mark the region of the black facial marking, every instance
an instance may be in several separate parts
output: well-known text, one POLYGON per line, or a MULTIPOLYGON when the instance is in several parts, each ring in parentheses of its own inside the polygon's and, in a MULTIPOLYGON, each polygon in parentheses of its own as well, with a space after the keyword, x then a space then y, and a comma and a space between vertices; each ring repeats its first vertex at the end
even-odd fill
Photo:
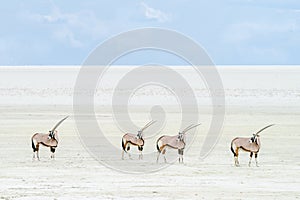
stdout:
POLYGON ((54 132, 53 131, 49 131, 49 135, 47 136, 51 139, 54 138, 54 132))

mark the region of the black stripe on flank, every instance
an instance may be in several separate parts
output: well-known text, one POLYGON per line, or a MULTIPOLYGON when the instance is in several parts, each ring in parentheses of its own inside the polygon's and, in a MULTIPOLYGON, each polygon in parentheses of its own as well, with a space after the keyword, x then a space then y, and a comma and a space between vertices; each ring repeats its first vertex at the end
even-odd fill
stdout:
POLYGON ((47 147, 58 147, 56 146, 51 146, 46 144, 42 142, 40 142, 41 144, 47 147))

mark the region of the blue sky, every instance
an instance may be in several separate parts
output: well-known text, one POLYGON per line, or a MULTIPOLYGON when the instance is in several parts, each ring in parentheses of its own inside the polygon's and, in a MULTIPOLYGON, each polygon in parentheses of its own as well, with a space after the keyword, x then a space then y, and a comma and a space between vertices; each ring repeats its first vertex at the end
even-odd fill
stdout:
MULTIPOLYGON (((253 65, 264 64, 269 65, 300 64, 300 0, 213 0, 209 1, 199 0, 121 0, 99 1, 92 0, 78 1, 41 1, 33 0, 23 1, 11 0, 2 3, 0 10, 1 15, 0 20, 0 65, 80 65, 92 50, 103 41, 118 33, 133 29, 145 27, 158 27, 172 29, 191 37, 205 48, 212 59, 218 65, 253 65)), ((146 63, 151 56, 131 56, 120 64, 135 64, 136 59, 140 63, 146 63)), ((163 61, 167 64, 176 64, 176 61, 167 56, 160 55, 159 61, 163 61)))

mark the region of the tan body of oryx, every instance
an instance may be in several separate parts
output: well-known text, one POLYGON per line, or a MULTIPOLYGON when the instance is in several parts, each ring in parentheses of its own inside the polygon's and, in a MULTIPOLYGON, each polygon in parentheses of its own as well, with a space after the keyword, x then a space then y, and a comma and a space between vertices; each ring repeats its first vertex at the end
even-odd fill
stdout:
POLYGON ((148 123, 141 129, 140 129, 136 135, 131 133, 127 133, 123 135, 122 140, 122 159, 124 159, 124 153, 127 153, 130 159, 131 157, 131 156, 129 152, 130 148, 131 145, 136 146, 137 146, 140 153, 139 155, 139 159, 142 159, 143 157, 142 151, 143 151, 144 142, 143 135, 143 131, 150 126, 156 122, 154 121, 153 120, 148 123))
POLYGON ((185 147, 185 142, 180 140, 178 136, 177 135, 175 136, 161 136, 157 141, 157 146, 159 146, 159 150, 162 151, 165 147, 169 147, 175 149, 184 149, 185 147))
POLYGON ((33 152, 33 158, 34 160, 36 156, 39 161, 39 149, 40 145, 47 146, 45 147, 50 147, 51 154, 51 158, 54 158, 55 149, 57 148, 58 144, 58 132, 59 131, 55 130, 62 122, 68 118, 68 116, 58 122, 54 127, 48 134, 44 133, 36 133, 31 137, 31 141, 33 152))
POLYGON ((261 146, 260 137, 259 133, 268 128, 274 125, 274 123, 263 128, 256 133, 251 137, 246 138, 242 137, 238 137, 233 139, 231 143, 231 150, 234 156, 235 166, 239 166, 238 155, 239 157, 239 150, 241 149, 247 152, 250 152, 250 159, 248 165, 251 166, 251 162, 253 154, 255 154, 255 158, 256 166, 258 166, 258 164, 257 157, 261 146))
POLYGON ((32 143, 33 153, 34 153, 33 158, 37 157, 38 161, 39 159, 39 149, 40 145, 47 146, 45 147, 50 147, 51 154, 51 158, 55 158, 54 157, 55 150, 58 145, 58 133, 56 130, 53 137, 49 137, 49 134, 41 133, 37 133, 33 135, 31 139, 32 143))
POLYGON ((247 152, 250 152, 250 154, 249 167, 251 164, 251 162, 253 154, 255 154, 255 159, 257 167, 258 165, 257 159, 258 151, 259 153, 261 143, 260 142, 259 136, 257 136, 255 141, 252 141, 251 137, 247 138, 238 137, 232 140, 231 147, 231 151, 233 152, 235 159, 235 165, 238 166, 239 166, 238 156, 239 154, 239 149, 241 149, 247 152))
POLYGON ((184 139, 180 140, 179 136, 178 135, 174 136, 164 136, 166 135, 162 136, 157 140, 156 146, 158 151, 157 162, 158 162, 160 154, 161 152, 164 156, 164 161, 167 162, 166 159, 165 155, 167 148, 174 149, 178 150, 179 158, 179 162, 180 162, 182 158, 182 162, 183 160, 181 153, 182 151, 182 154, 186 144, 185 143, 184 139))
POLYGON ((156 143, 156 147, 158 151, 157 159, 157 163, 158 163, 160 154, 162 153, 164 156, 164 161, 167 162, 166 159, 165 155, 167 148, 174 149, 178 150, 178 157, 179 163, 182 162, 183 162, 183 155, 184 149, 186 145, 185 138, 185 133, 191 129, 192 129, 200 125, 201 124, 196 124, 198 125, 191 125, 187 127, 181 132, 178 133, 178 135, 172 136, 166 136, 166 135, 159 137, 156 143))
POLYGON ((130 150, 130 145, 137 146, 140 153, 139 159, 142 159, 142 155, 141 153, 143 149, 144 143, 144 139, 142 138, 138 138, 137 135, 132 134, 130 133, 126 133, 122 138, 122 147, 123 151, 122 154, 122 159, 124 159, 124 152, 128 153, 129 157, 131 157, 130 153, 127 152, 130 150))

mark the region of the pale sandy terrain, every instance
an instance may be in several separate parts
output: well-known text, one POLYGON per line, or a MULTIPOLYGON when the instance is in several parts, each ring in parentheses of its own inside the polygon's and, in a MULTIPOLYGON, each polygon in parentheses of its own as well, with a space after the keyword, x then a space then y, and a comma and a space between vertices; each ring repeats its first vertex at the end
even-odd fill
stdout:
MULTIPOLYGON (((72 112, 71 108, 66 106, 56 107, 1 107, 0 157, 1 161, 0 172, 0 189, 1 199, 148 199, 152 198, 163 199, 186 198, 204 199, 294 199, 299 197, 300 177, 300 158, 299 151, 300 137, 299 130, 300 112, 299 108, 256 108, 234 107, 228 108, 222 136, 218 144, 210 155, 202 161, 198 160, 197 148, 192 148, 186 153, 185 164, 176 164, 156 172, 137 175, 118 172, 105 167, 95 160, 84 150, 76 132, 72 117, 61 126, 60 144, 57 150, 55 160, 49 160, 50 150, 42 147, 40 162, 32 161, 31 157, 30 136, 37 130, 46 130, 49 126, 57 121, 57 116, 61 117, 72 112), (241 167, 237 168, 233 166, 233 159, 229 148, 230 140, 236 136, 247 136, 265 124, 265 121, 277 123, 277 126, 262 133, 262 149, 259 155, 260 167, 247 167, 248 153, 241 154, 241 167)), ((155 165, 155 160, 148 159, 145 154, 146 165, 155 165)), ((120 165, 126 165, 127 160, 120 160, 120 165)), ((204 124, 200 132, 207 128, 204 124)), ((119 145, 119 137, 114 140, 119 145)), ((144 148, 151 148, 152 144, 144 148)), ((137 159, 136 155, 132 156, 137 159)))
MULTIPOLYGON (((95 96, 95 104, 97 120, 110 143, 119 151, 114 155, 104 155, 102 162, 98 162, 86 149, 77 130, 72 106, 73 90, 79 67, 0 67, 0 199, 142 199, 295 199, 300 198, 300 98, 300 81, 299 76, 300 68, 296 66, 292 67, 251 67, 218 67, 223 81, 227 106, 224 125, 221 137, 211 153, 203 161, 198 158, 211 121, 211 107, 205 86, 192 72, 180 67, 179 72, 195 85, 194 89, 199 105, 199 121, 203 124, 197 128, 197 134, 194 140, 188 139, 189 148, 185 152, 184 164, 174 163, 167 167, 162 162, 155 164, 155 140, 162 134, 176 134, 180 125, 180 111, 174 104, 174 98, 167 92, 158 88, 147 88, 137 92, 130 105, 130 116, 136 125, 141 126, 149 120, 149 108, 159 103, 167 108, 167 123, 163 131, 146 140, 143 160, 137 160, 136 150, 133 149, 133 160, 121 160, 121 149, 120 141, 123 133, 118 129, 111 111, 110 99, 112 94, 113 80, 117 81, 127 68, 118 69, 104 77, 102 87, 97 90, 95 96), (271 123, 277 124, 261 133, 262 148, 259 154, 259 167, 248 167, 249 154, 241 152, 240 157, 241 168, 233 166, 233 156, 230 150, 230 141, 237 136, 251 136, 253 132, 271 123), (32 161, 31 136, 36 132, 47 132, 55 123, 66 115, 71 115, 59 128, 60 136, 55 160, 50 160, 50 149, 41 147, 41 161, 32 161), (131 163, 150 169, 163 168, 151 173, 134 174, 121 172, 103 165, 108 160, 113 161, 120 170, 131 163)), ((167 157, 169 161, 176 156, 176 152, 168 152, 167 157)))

